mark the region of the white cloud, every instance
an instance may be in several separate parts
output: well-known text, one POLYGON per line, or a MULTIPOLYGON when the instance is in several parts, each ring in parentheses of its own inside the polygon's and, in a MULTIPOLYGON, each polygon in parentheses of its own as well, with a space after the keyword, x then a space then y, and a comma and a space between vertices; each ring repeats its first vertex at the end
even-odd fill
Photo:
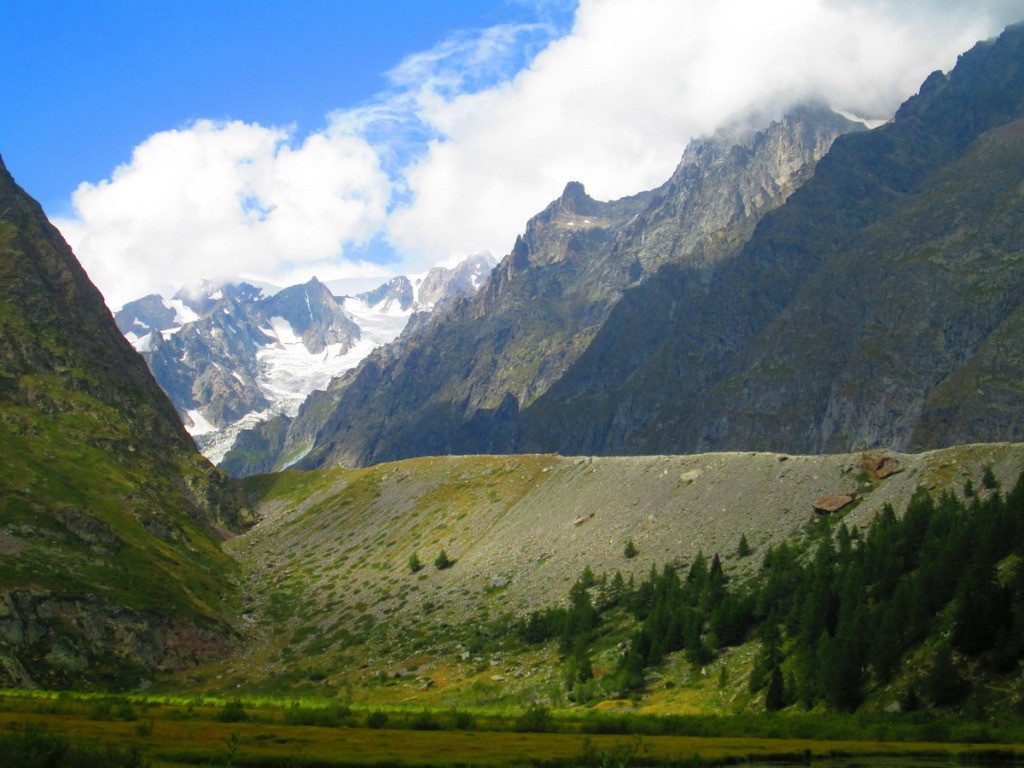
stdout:
POLYGON ((560 193, 567 180, 581 180, 594 198, 611 199, 656 186, 668 178, 686 143, 754 105, 769 107, 817 94, 839 107, 867 117, 889 116, 935 68, 949 68, 961 52, 1023 13, 1017 2, 964 3, 936 0, 915 2, 798 0, 770 3, 759 0, 583 0, 571 34, 552 43, 512 80, 493 89, 424 104, 422 117, 438 131, 426 155, 407 172, 411 202, 390 215, 389 230, 400 250, 430 261, 483 248, 505 254, 527 218, 560 193))
POLYGON ((571 180, 582 181, 593 196, 607 200, 656 186, 669 177, 687 141, 754 106, 770 109, 813 94, 865 117, 888 116, 935 68, 950 69, 959 53, 1023 15, 1018 1, 894 0, 581 0, 571 31, 561 36, 548 24, 505 26, 455 35, 431 50, 412 54, 389 72, 391 88, 371 103, 331 113, 327 128, 298 141, 295 130, 205 121, 150 137, 108 181, 81 185, 74 195, 75 219, 57 222, 112 307, 153 290, 207 278, 254 277, 284 285, 316 274, 323 279, 370 274, 382 267, 360 259, 368 242, 390 241, 408 272, 482 250, 505 254, 529 217, 545 206, 571 180))
POLYGON ((315 133, 298 144, 292 142, 293 131, 235 122, 219 123, 200 121, 187 127, 155 134, 135 149, 130 162, 115 169, 111 179, 97 184, 82 183, 72 196, 76 219, 56 222, 110 305, 116 307, 147 292, 171 289, 204 278, 216 280, 244 276, 272 281, 284 274, 321 274, 324 279, 367 271, 343 259, 346 248, 369 240, 384 226, 391 185, 372 147, 360 137, 338 132, 315 133))

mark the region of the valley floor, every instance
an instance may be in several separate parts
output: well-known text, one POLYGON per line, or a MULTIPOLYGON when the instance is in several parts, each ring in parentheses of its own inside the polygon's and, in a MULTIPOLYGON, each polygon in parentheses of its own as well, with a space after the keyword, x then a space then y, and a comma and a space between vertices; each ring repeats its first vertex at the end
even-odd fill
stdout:
MULTIPOLYGON (((149 765, 158 768, 204 765, 259 766, 477 766, 482 767, 636 765, 694 767, 741 763, 750 765, 909 766, 948 766, 970 764, 1024 765, 1024 743, 987 744, 879 739, 878 729, 866 729, 864 738, 811 738, 750 735, 694 736, 684 732, 710 728, 698 719, 651 725, 676 728, 682 733, 622 735, 595 732, 586 718, 543 717, 543 730, 527 730, 521 716, 494 714, 479 716, 457 711, 368 710, 325 704, 301 707, 285 702, 254 702, 148 697, 9 695, 0 695, 0 764, 16 755, 21 767, 86 765, 125 766, 149 765)), ((804 728, 829 731, 829 724, 809 722, 804 728)))

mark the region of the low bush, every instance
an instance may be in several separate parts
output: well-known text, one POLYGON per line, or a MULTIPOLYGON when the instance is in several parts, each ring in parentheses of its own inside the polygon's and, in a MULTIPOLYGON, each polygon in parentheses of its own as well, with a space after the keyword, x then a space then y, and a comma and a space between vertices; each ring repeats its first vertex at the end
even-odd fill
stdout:
POLYGON ((227 723, 242 722, 248 721, 249 717, 240 699, 235 699, 224 704, 217 716, 217 720, 227 723))
POLYGON ((551 732, 555 730, 555 726, 550 710, 542 706, 532 706, 516 719, 513 725, 513 730, 517 732, 533 732, 540 733, 551 732))
POLYGON ((389 719, 387 713, 379 711, 371 711, 366 718, 366 727, 373 729, 379 729, 385 727, 389 719))

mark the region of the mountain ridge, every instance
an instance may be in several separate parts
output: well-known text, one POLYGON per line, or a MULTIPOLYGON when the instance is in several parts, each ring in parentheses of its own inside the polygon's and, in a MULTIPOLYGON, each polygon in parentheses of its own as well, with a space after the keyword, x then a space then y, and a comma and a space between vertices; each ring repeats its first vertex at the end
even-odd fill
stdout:
MULTIPOLYGON (((902 436, 873 427, 896 415, 908 419, 932 387, 925 379, 913 392, 891 399, 877 416, 858 417, 880 390, 871 386, 880 376, 857 372, 858 383, 832 378, 846 353, 829 340, 849 338, 862 311, 903 346, 891 359, 917 365, 925 376, 929 368, 898 316, 903 309, 920 317, 914 322, 956 339, 939 313, 924 311, 948 300, 964 306, 963 328, 973 327, 971 303, 962 284, 975 282, 974 299, 993 292, 982 287, 978 270, 956 267, 974 228, 983 242, 988 210, 972 203, 959 187, 969 185, 1010 217, 1000 227, 1019 227, 1013 216, 1019 147, 981 142, 967 159, 961 159, 979 137, 1020 115, 1024 27, 1017 25, 995 41, 980 43, 962 57, 950 76, 934 73, 886 126, 837 140, 810 180, 785 205, 765 217, 739 257, 723 268, 710 286, 696 275, 671 267, 635 292, 575 374, 565 378, 524 427, 535 435, 522 444, 575 451, 644 453, 656 448, 672 451, 742 448, 812 452, 876 446, 919 449, 976 440, 1014 439, 1016 416, 1004 421, 1002 430, 910 436, 916 428, 909 425, 902 436), (902 243, 903 251, 945 250, 943 277, 939 291, 938 273, 911 266, 897 279, 901 265, 887 257, 888 242, 902 243), (612 351, 617 335, 655 327, 662 336, 635 344, 650 356, 643 360, 627 346, 612 351), (931 205, 929 218, 915 222, 906 205, 931 205), (945 243, 944 229, 967 216, 975 217, 945 243), (999 200, 985 190, 989 173, 1001 182, 999 200), (872 238, 880 247, 865 256, 864 242, 872 238), (885 284, 888 296, 871 294, 877 284, 885 284), (658 307, 676 307, 674 316, 658 313, 658 307), (827 423, 814 426, 808 418, 815 414, 827 423), (834 437, 813 434, 826 425, 834 437), (837 417, 845 409, 848 427, 837 417)), ((1011 240, 1003 236, 1000 259, 1010 273, 986 272, 990 284, 1018 279, 1011 240)), ((970 342, 944 361, 935 358, 933 375, 952 376, 955 355, 969 355, 970 342)), ((889 370, 881 380, 899 381, 899 370, 889 370)), ((860 355, 875 355, 864 336, 860 355)))
POLYGON ((201 450, 214 461, 220 461, 241 430, 280 415, 289 420, 309 393, 326 387, 331 379, 353 367, 374 348, 397 337, 414 312, 428 312, 476 289, 494 262, 487 254, 478 254, 451 268, 436 267, 421 277, 397 277, 374 290, 351 296, 336 296, 315 276, 304 284, 274 290, 244 282, 214 285, 208 282, 181 289, 170 300, 153 294, 128 303, 114 316, 120 329, 144 358, 201 450))
POLYGON ((549 389, 588 347, 626 288, 650 278, 663 264, 685 258, 708 269, 740 245, 764 212, 784 199, 810 175, 814 161, 838 134, 858 127, 820 105, 808 105, 760 130, 731 128, 720 137, 691 144, 674 175, 661 188, 609 203, 592 200, 579 182, 570 182, 561 196, 528 222, 524 233, 474 298, 454 303, 388 349, 367 358, 355 373, 333 382, 324 395, 317 395, 287 428, 283 445, 275 430, 275 449, 256 435, 247 436, 224 461, 229 471, 265 471, 301 455, 296 466, 307 468, 335 462, 356 465, 420 454, 515 452, 520 412, 549 389), (270 464, 249 461, 246 453, 271 457, 270 464))

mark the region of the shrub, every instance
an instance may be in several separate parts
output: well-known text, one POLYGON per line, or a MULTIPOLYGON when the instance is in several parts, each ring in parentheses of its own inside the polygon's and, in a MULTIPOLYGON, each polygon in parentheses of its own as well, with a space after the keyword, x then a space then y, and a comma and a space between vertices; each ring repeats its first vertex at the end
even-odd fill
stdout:
POLYGON ((408 566, 411 573, 416 573, 422 569, 423 565, 418 556, 418 553, 414 552, 410 557, 408 561, 408 566))
POLYGON ((535 732, 539 733, 550 732, 555 730, 552 716, 550 710, 543 706, 535 705, 526 710, 514 723, 514 730, 517 732, 535 732))
POLYGON ((51 732, 43 726, 27 724, 0 735, 0 760, 12 758, 16 761, 9 764, 23 768, 144 768, 147 764, 143 760, 137 747, 133 745, 126 747, 109 745, 102 747, 81 743, 51 732))
POLYGON ((347 724, 351 714, 350 706, 342 704, 334 704, 328 707, 301 708, 296 702, 285 713, 283 720, 287 725, 305 725, 323 727, 339 727, 347 724))
POLYGON ((624 558, 631 559, 635 557, 639 554, 639 550, 637 548, 634 541, 631 538, 626 544, 623 552, 624 558))
POLYGON ((217 716, 217 720, 228 723, 237 722, 246 722, 249 718, 240 699, 235 699, 224 704, 220 712, 217 716))
POLYGON ((379 729, 385 727, 388 721, 388 717, 387 713, 379 711, 374 711, 367 714, 366 723, 367 727, 373 729, 379 729))
POLYGON ((457 710, 452 710, 448 726, 452 730, 464 730, 468 731, 475 729, 475 718, 468 712, 457 710))

